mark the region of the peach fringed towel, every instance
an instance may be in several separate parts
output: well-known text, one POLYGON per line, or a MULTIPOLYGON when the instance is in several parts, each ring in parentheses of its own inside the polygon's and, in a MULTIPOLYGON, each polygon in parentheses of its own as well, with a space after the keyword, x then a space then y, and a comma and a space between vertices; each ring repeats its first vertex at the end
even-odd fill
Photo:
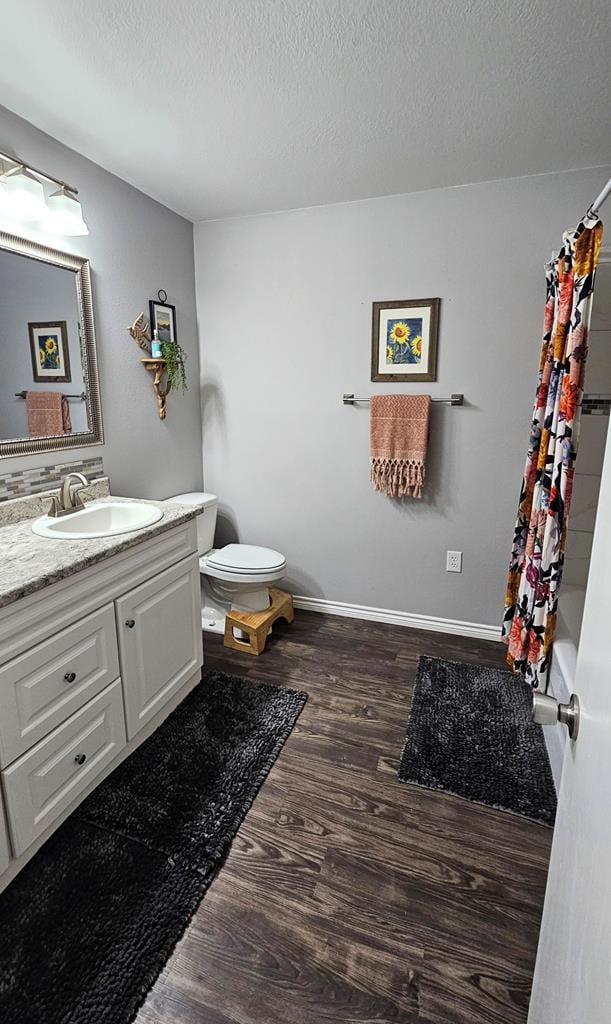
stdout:
POLYGON ((29 436, 36 437, 54 436, 72 433, 72 428, 68 400, 59 392, 41 391, 35 392, 27 391, 26 404, 29 436))
POLYGON ((371 397, 370 447, 370 475, 376 489, 394 497, 410 495, 417 498, 421 497, 425 474, 430 399, 429 395, 376 395, 371 397))

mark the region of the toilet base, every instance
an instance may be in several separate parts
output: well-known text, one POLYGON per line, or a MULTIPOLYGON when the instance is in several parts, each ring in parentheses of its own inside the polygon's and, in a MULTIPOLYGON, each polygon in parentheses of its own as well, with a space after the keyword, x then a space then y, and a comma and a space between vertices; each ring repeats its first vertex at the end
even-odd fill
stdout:
POLYGON ((254 584, 229 587, 216 579, 210 580, 203 572, 200 577, 202 605, 201 621, 203 631, 223 634, 225 629, 225 617, 230 610, 247 613, 268 611, 270 605, 270 595, 271 589, 268 584, 254 584))
POLYGON ((222 635, 224 634, 226 609, 212 607, 209 602, 202 607, 201 614, 201 623, 203 632, 210 632, 222 635))
POLYGON ((235 593, 231 606, 232 611, 251 612, 256 612, 265 611, 271 606, 270 588, 265 586, 255 589, 235 593))

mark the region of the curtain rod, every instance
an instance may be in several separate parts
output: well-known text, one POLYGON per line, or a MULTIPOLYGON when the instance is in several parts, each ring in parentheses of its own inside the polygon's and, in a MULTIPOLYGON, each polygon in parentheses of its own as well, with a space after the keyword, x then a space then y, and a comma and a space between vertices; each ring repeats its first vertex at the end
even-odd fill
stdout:
POLYGON ((599 194, 588 209, 587 212, 587 216, 594 217, 598 215, 600 209, 611 193, 611 179, 609 179, 599 194))

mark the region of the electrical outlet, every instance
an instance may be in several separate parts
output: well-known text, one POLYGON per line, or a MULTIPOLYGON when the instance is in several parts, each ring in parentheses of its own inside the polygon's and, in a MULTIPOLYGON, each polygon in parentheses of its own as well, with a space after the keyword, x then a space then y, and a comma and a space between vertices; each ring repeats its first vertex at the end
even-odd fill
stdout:
POLYGON ((447 551, 446 564, 446 570, 449 572, 462 573, 462 551, 447 551))

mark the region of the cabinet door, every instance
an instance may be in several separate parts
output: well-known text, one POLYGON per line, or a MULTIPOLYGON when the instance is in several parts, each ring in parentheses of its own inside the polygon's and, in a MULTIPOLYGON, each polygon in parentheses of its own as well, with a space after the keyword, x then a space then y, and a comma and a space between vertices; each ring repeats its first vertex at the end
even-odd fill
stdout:
POLYGON ((2 804, 2 799, 0 794, 0 876, 6 870, 9 864, 9 856, 8 835, 6 821, 2 804))
POLYGON ((196 553, 131 591, 116 602, 117 623, 128 737, 133 738, 149 720, 154 717, 193 675, 200 671, 203 659, 202 648, 199 563, 196 553))

